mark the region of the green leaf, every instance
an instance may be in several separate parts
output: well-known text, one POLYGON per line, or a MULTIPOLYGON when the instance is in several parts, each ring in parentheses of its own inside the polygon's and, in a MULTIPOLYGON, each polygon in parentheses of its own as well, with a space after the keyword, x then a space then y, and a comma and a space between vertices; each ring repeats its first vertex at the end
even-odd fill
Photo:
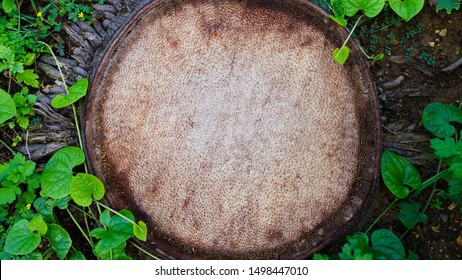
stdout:
POLYGON ((384 53, 379 53, 379 54, 371 56, 371 57, 370 59, 378 61, 378 60, 382 60, 384 57, 384 53))
POLYGON ((452 10, 459 10, 460 8, 460 0, 439 0, 436 7, 436 11, 439 12, 439 11, 444 9, 449 14, 451 14, 452 10))
POLYGON ((106 251, 112 250, 118 246, 123 243, 128 239, 134 236, 134 232, 133 227, 134 218, 133 214, 129 211, 124 209, 119 212, 119 214, 127 218, 127 219, 121 217, 117 215, 112 218, 109 224, 108 230, 101 229, 99 228, 91 231, 90 235, 97 238, 101 238, 101 240, 96 244, 95 249, 96 254, 98 255, 106 251), (130 221, 126 220, 129 219, 130 221))
POLYGON ((56 199, 64 198, 70 194, 70 190, 71 184, 74 178, 72 171, 74 167, 84 163, 85 159, 85 155, 81 149, 77 147, 67 147, 60 150, 53 155, 46 165, 41 176, 42 196, 47 196, 56 199))
POLYGON ((85 207, 91 205, 92 201, 92 198, 96 200, 100 200, 104 197, 105 191, 103 183, 95 176, 90 174, 78 173, 71 183, 70 192, 71 198, 79 205, 85 207))
POLYGON ((450 137, 454 135, 456 131, 455 127, 449 123, 456 122, 462 124, 462 111, 458 108, 454 106, 437 102, 428 104, 423 112, 422 119, 422 123, 425 128, 430 132, 437 137, 442 138, 450 137))
POLYGON ((40 243, 41 239, 40 235, 32 232, 29 228, 29 221, 23 219, 15 223, 9 232, 6 238, 4 249, 7 253, 15 255, 25 255, 30 253, 36 249, 40 243))
POLYGON ((2 5, 3 8, 5 12, 9 14, 10 13, 16 8, 14 1, 15 0, 3 0, 2 5))
POLYGON ((15 78, 19 81, 17 82, 23 82, 28 85, 33 87, 38 88, 39 84, 38 80, 39 76, 35 74, 33 70, 29 69, 27 69, 22 72, 17 74, 15 78))
POLYGON ((419 212, 419 208, 421 207, 421 204, 416 202, 410 202, 402 201, 397 204, 402 208, 398 216, 400 220, 407 228, 412 229, 416 226, 416 224, 421 222, 423 223, 427 223, 428 221, 428 216, 423 213, 419 212))
POLYGON ((57 255, 61 260, 65 258, 72 244, 71 238, 70 237, 66 230, 65 230, 60 226, 56 224, 49 224, 48 226, 49 230, 45 236, 49 241, 51 245, 55 251, 57 255))
POLYGON ((30 253, 21 257, 21 260, 43 260, 43 259, 42 255, 38 252, 34 252, 30 253))
POLYGON ((372 248, 374 252, 374 259, 402 260, 406 257, 404 247, 400 239, 392 232, 388 230, 384 229, 380 229, 373 232, 371 238, 372 248))
POLYGON ((457 178, 462 179, 462 162, 454 162, 449 168, 449 170, 453 172, 453 175, 457 178))
POLYGON ((41 215, 39 215, 33 218, 32 218, 29 224, 29 229, 33 232, 38 231, 36 232, 42 236, 46 234, 48 230, 47 224, 46 224, 41 215))
POLYGON ((69 258, 69 260, 86 260, 85 256, 79 251, 74 251, 69 258))
POLYGON ((338 17, 331 15, 327 16, 341 26, 344 27, 347 25, 347 21, 342 17, 338 17))
POLYGON ((96 251, 95 249, 95 253, 103 260, 131 260, 131 257, 127 255, 126 254, 125 252, 126 242, 122 242, 121 244, 111 250, 103 251, 96 251))
POLYGON ((389 4, 392 9, 402 18, 407 22, 411 19, 421 11, 424 5, 424 0, 389 0, 389 4))
POLYGON ((16 200, 16 193, 14 189, 5 187, 4 188, 0 188, 0 205, 9 204, 10 204, 16 200))
POLYGON ((314 253, 313 260, 330 260, 329 256, 327 255, 325 255, 317 253, 315 255, 314 253))
POLYGON ((133 230, 135 237, 142 241, 146 241, 147 239, 147 226, 143 221, 139 221, 138 224, 134 224, 133 226, 133 230))
POLYGON ((417 190, 422 186, 420 175, 414 166, 402 157, 395 154, 389 151, 383 152, 381 170, 383 180, 388 189, 397 197, 401 199, 407 197, 410 191, 407 186, 417 190))
POLYGON ((27 117, 23 116, 18 116, 16 120, 18 124, 21 128, 26 129, 29 127, 29 119, 27 117))
POLYGON ((9 119, 10 119, 16 116, 17 112, 16 111, 16 106, 14 101, 12 97, 8 93, 1 89, 0 90, 0 125, 9 119))
POLYGON ((68 95, 64 95, 60 94, 53 98, 51 102, 51 105, 55 108, 62 108, 72 104, 79 100, 81 98, 85 96, 88 88, 88 79, 84 78, 82 78, 82 79, 76 82, 73 86, 69 87, 68 91, 68 95))
POLYGON ((454 139, 455 138, 447 137, 443 140, 437 138, 430 140, 430 145, 434 150, 435 148, 435 153, 438 157, 442 159, 451 157, 457 154, 462 155, 462 143, 460 140, 456 145, 456 143, 454 139))
POLYGON ((342 3, 345 10, 345 14, 350 17, 354 15, 360 10, 362 10, 367 17, 371 18, 377 16, 382 10, 384 6, 385 2, 385 0, 342 0, 342 3))
POLYGON ((39 214, 41 214, 45 221, 49 223, 54 223, 56 222, 53 214, 53 208, 57 206, 61 209, 66 209, 68 206, 68 202, 70 201, 70 197, 69 196, 61 199, 48 199, 44 197, 40 197, 35 200, 33 204, 34 207, 39 214))
POLYGON ((340 48, 335 48, 333 52, 333 57, 336 62, 340 64, 344 64, 348 57, 349 57, 350 51, 348 47, 346 46, 342 47, 344 48, 338 49, 340 48))
POLYGON ((111 217, 110 213, 107 209, 103 211, 100 217, 100 220, 101 224, 107 227, 109 227, 111 219, 111 217))

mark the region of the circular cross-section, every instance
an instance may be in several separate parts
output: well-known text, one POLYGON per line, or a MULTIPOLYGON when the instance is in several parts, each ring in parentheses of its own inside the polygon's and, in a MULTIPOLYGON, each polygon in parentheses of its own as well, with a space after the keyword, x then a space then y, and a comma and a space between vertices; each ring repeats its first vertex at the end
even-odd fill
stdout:
POLYGON ((295 258, 313 252, 351 224, 360 214, 376 180, 379 143, 375 98, 368 74, 354 46, 350 62, 345 65, 336 64, 331 57, 332 49, 341 45, 344 34, 308 3, 301 1, 226 1, 187 0, 183 1, 154 1, 141 8, 121 31, 106 51, 93 80, 86 106, 85 133, 87 149, 93 171, 108 185, 111 204, 135 211, 148 223, 150 233, 149 240, 155 251, 165 256, 179 258, 295 258))

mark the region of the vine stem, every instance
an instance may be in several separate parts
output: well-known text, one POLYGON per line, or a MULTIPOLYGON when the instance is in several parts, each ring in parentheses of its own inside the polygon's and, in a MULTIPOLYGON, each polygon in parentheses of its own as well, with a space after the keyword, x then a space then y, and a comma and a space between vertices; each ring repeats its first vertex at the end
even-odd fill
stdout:
POLYGON ((0 144, 1 144, 14 155, 15 153, 15 151, 7 145, 4 141, 0 139, 0 144))
MULTIPOLYGON (((47 44, 43 42, 39 42, 45 45, 48 49, 50 53, 55 61, 57 67, 61 77, 66 93, 69 94, 68 88, 66 82, 64 75, 60 66, 60 62, 59 61, 55 55, 51 47, 47 44)), ((79 143, 80 149, 84 150, 83 142, 81 134, 80 127, 78 119, 77 112, 75 104, 71 104, 71 105, 73 112, 74 120, 77 132, 79 143)), ((85 160, 84 165, 85 173, 89 174, 88 173, 88 168, 85 160)))
POLYGON ((87 235, 75 218, 68 208, 66 208, 67 211, 69 215, 78 228, 81 232, 84 237, 88 242, 91 246, 93 249, 94 247, 94 245, 90 238, 87 235))
POLYGON ((365 232, 367 234, 375 225, 394 205, 399 201, 399 198, 395 198, 392 203, 390 203, 388 207, 383 211, 382 212, 373 222, 365 232))
POLYGON ((161 260, 161 259, 145 250, 141 247, 136 244, 135 242, 129 241, 129 243, 139 250, 153 259, 157 260, 161 260))
POLYGON ((363 16, 362 14, 357 20, 355 23, 355 24, 352 29, 349 33, 348 37, 345 40, 339 50, 339 51, 335 57, 336 58, 340 52, 346 45, 353 34, 354 30, 355 30, 359 23, 359 22, 363 16))

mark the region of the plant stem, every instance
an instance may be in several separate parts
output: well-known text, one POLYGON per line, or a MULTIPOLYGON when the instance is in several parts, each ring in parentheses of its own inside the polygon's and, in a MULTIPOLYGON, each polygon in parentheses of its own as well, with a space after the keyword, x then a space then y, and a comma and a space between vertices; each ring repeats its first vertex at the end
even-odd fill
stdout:
MULTIPOLYGON (((425 213, 428 208, 433 197, 437 190, 436 189, 436 185, 437 181, 433 182, 432 191, 422 211, 422 213, 425 213)), ((437 172, 440 174, 446 172, 446 174, 449 170, 448 169, 442 172, 440 172, 440 169, 442 164, 442 160, 440 160, 438 166, 437 172)))
MULTIPOLYGON (((60 66, 60 62, 59 61, 55 55, 51 47, 47 44, 43 42, 40 42, 43 44, 48 48, 50 53, 53 57, 61 77, 66 93, 69 94, 68 88, 66 82, 64 75, 60 66)), ((76 110, 76 106, 72 103, 72 107, 75 124, 79 141, 79 145, 82 150, 84 151, 83 141, 82 138, 77 114, 76 110)), ((84 165, 85 173, 89 174, 88 173, 88 168, 85 160, 84 165)))
POLYGON ((161 259, 154 255, 148 252, 141 247, 135 244, 137 243, 130 241, 129 242, 129 243, 139 250, 153 259, 157 260, 161 260, 161 259))
POLYGON ((355 29, 359 23, 359 22, 363 16, 362 14, 357 20, 355 23, 355 24, 352 29, 349 33, 348 37, 347 37, 339 50, 339 51, 336 56, 337 57, 341 50, 345 47, 352 35, 355 29))
POLYGON ((84 237, 88 242, 91 246, 93 248, 94 248, 94 244, 81 227, 79 223, 78 223, 73 215, 67 207, 66 209, 69 215, 78 228, 81 232, 84 237))
POLYGON ((7 145, 4 141, 0 139, 0 144, 1 144, 7 149, 14 155, 15 154, 14 150, 7 145))
POLYGON ((365 232, 367 234, 375 225, 394 205, 399 201, 399 198, 395 198, 391 204, 377 217, 365 232))

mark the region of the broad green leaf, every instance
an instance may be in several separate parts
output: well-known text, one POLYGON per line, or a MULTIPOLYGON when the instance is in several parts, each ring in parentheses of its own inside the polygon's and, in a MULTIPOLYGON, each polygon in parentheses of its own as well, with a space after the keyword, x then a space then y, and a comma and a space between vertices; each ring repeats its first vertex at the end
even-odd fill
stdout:
POLYGON ((449 196, 453 202, 457 203, 458 204, 462 204, 462 178, 458 178, 454 176, 451 176, 451 178, 447 179, 449 187, 448 192, 449 196))
POLYGON ((437 2, 436 11, 439 12, 439 11, 444 9, 449 14, 451 14, 452 10, 459 10, 460 8, 460 0, 438 0, 437 2))
POLYGON ((51 105, 55 108, 62 108, 72 104, 79 100, 81 98, 85 96, 88 88, 88 79, 84 78, 82 78, 82 79, 76 82, 75 84, 68 88, 68 95, 64 95, 60 94, 53 98, 51 102, 51 105))
POLYGON ((100 216, 100 220, 101 224, 105 226, 105 227, 109 227, 111 219, 111 217, 110 213, 107 209, 105 210, 104 210, 100 216))
POLYGON ((66 230, 65 230, 60 226, 56 224, 49 224, 48 227, 48 231, 46 235, 45 236, 49 241, 51 245, 55 251, 57 255, 61 260, 65 258, 72 244, 71 238, 70 237, 66 230))
POLYGON ((122 242, 121 244, 111 250, 103 251, 95 250, 96 255, 100 257, 103 260, 131 260, 131 257, 127 255, 126 254, 125 252, 126 242, 122 242))
POLYGON ((389 4, 390 6, 395 12, 397 14, 407 22, 411 19, 421 11, 424 5, 424 0, 389 0, 389 4))
POLYGON ((422 119, 422 123, 425 128, 430 132, 437 137, 442 138, 450 137, 454 135, 456 131, 455 127, 449 123, 454 122, 462 124, 462 111, 458 108, 454 106, 437 102, 428 104, 423 112, 422 119))
POLYGON ((46 234, 48 230, 47 224, 46 224, 41 215, 39 215, 33 218, 32 218, 29 224, 29 229, 33 232, 38 231, 36 232, 42 236, 46 234))
POLYGON ((9 204, 10 204, 16 200, 16 193, 14 189, 6 187, 2 187, 4 188, 0 188, 0 205, 9 204))
POLYGON ((52 212, 54 207, 57 207, 61 209, 66 209, 68 206, 68 202, 70 201, 70 197, 68 195, 67 197, 60 199, 48 199, 45 197, 40 197, 35 200, 33 204, 34 207, 39 214, 41 214, 45 221, 49 223, 54 223, 56 222, 52 212))
POLYGON ((134 236, 133 227, 134 218, 133 214, 129 211, 124 209, 118 213, 124 216, 131 221, 129 221, 117 215, 112 218, 109 224, 108 230, 100 229, 91 230, 90 235, 97 238, 101 238, 101 240, 96 244, 95 248, 95 252, 103 252, 108 251, 115 248, 126 241, 128 239, 134 236))
POLYGON ((462 162, 454 162, 449 168, 449 170, 453 172, 454 177, 461 179, 462 179, 462 162))
POLYGON ((25 255, 30 253, 36 249, 40 243, 41 239, 40 235, 32 232, 29 228, 29 221, 25 220, 20 220, 13 225, 6 238, 4 249, 7 253, 15 255, 25 255))
POLYGON ((79 205, 85 207, 91 205, 92 201, 92 198, 96 200, 100 200, 104 197, 105 191, 103 183, 95 176, 90 174, 79 173, 75 177, 72 182, 70 188, 70 194, 72 199, 79 205))
POLYGON ((15 103, 12 97, 8 93, 1 89, 0 90, 0 125, 9 119, 10 119, 16 116, 17 112, 15 103))
POLYGON ((347 25, 347 21, 342 17, 338 17, 331 15, 327 16, 341 26, 344 27, 347 25))
POLYGON ((75 251, 70 255, 69 260, 86 260, 86 259, 82 252, 78 251, 75 251))
POLYGON ((421 207, 421 204, 416 202, 410 202, 402 201, 397 204, 402 208, 398 216, 400 220, 407 228, 412 229, 416 226, 416 224, 421 222, 423 223, 427 223, 428 221, 428 216, 423 213, 419 212, 419 208, 421 207))
POLYGON ((67 147, 60 150, 53 155, 46 165, 41 176, 42 196, 47 196, 56 199, 64 198, 70 194, 70 190, 71 184, 74 178, 72 171, 74 167, 84 163, 85 156, 82 150, 77 147, 67 147))
POLYGON ((377 16, 382 10, 384 6, 385 2, 385 0, 342 0, 342 3, 345 10, 345 14, 350 17, 354 15, 360 10, 362 10, 367 17, 371 18, 377 16))
POLYGON ((389 151, 384 151, 382 158, 381 171, 383 180, 388 189, 397 197, 401 199, 407 197, 410 191, 407 185, 413 189, 418 190, 421 186, 421 179, 420 175, 414 166, 402 157, 395 154, 389 151))
POLYGON ((139 221, 138 224, 134 224, 133 227, 133 231, 136 238, 142 241, 146 241, 147 239, 147 226, 143 221, 139 221))
POLYGON ((39 76, 35 74, 33 70, 31 69, 27 69, 22 72, 17 74, 15 78, 19 81, 17 82, 23 82, 28 85, 36 88, 40 85, 39 84, 38 80, 39 76))
POLYGON ((404 247, 400 239, 392 232, 388 230, 384 229, 380 229, 373 232, 371 238, 372 248, 374 252, 374 259, 402 260, 406 258, 404 247))
POLYGON ((38 252, 32 252, 32 253, 25 255, 21 257, 21 260, 43 260, 43 259, 42 255, 38 252))
POLYGON ((457 144, 454 139, 455 138, 447 137, 444 140, 437 138, 430 140, 430 145, 434 150, 435 148, 435 153, 438 157, 442 159, 451 157, 457 154, 462 155, 462 141, 459 141, 457 144))
POLYGON ((336 62, 340 64, 344 64, 348 57, 349 57, 350 51, 348 47, 346 46, 342 47, 344 48, 338 49, 340 48, 335 48, 333 52, 333 57, 336 62))
POLYGON ((335 16, 340 17, 344 17, 345 15, 345 9, 343 5, 342 0, 331 0, 331 4, 332 10, 333 11, 335 16))
POLYGON ((15 0, 3 0, 2 5, 3 8, 6 13, 11 13, 16 7, 14 1, 15 0))

